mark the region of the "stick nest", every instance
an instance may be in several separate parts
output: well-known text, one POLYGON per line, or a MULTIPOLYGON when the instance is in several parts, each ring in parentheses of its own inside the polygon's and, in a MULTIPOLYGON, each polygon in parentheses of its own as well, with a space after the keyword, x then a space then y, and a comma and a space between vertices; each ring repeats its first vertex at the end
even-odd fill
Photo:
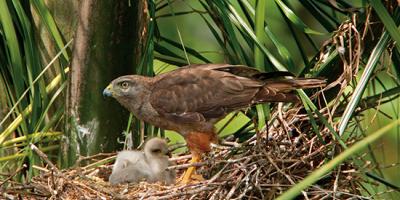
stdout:
MULTIPOLYGON (((224 140, 221 145, 214 146, 212 155, 207 155, 202 163, 196 163, 199 167, 197 171, 207 179, 186 185, 177 184, 168 186, 143 182, 136 184, 123 184, 112 186, 107 181, 111 171, 112 165, 108 164, 96 166, 92 164, 85 167, 78 167, 62 171, 47 169, 40 169, 45 173, 32 179, 30 183, 24 184, 12 182, 11 186, 5 191, 4 195, 15 196, 28 196, 40 199, 44 198, 59 199, 244 199, 273 199, 293 185, 301 180, 332 157, 339 148, 332 142, 320 146, 317 136, 309 139, 303 135, 291 138, 286 134, 275 132, 268 135, 260 133, 243 142, 224 140)), ((332 198, 334 196, 340 199, 354 197, 361 198, 358 184, 361 178, 355 173, 357 169, 351 164, 343 164, 301 194, 300 198, 319 199, 326 197, 332 198)), ((177 166, 172 166, 180 175, 187 166, 188 155, 172 158, 177 162, 177 166)), ((102 154, 97 156, 99 164, 115 156, 102 154)))

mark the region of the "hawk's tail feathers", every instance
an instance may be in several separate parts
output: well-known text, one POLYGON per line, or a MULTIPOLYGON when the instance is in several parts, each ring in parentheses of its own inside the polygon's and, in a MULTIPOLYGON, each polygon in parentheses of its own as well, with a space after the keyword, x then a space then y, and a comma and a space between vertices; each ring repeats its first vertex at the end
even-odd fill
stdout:
POLYGON ((290 91, 296 89, 302 89, 315 88, 322 87, 326 85, 326 81, 325 79, 311 78, 296 78, 294 79, 289 79, 273 80, 269 80, 265 81, 265 86, 269 88, 274 88, 278 92, 283 92, 290 91))
POLYGON ((259 91, 255 96, 252 101, 253 104, 268 102, 294 102, 299 101, 298 96, 292 90, 299 89, 316 88, 325 86, 327 81, 323 79, 309 78, 297 78, 295 79, 269 80, 265 81, 265 86, 259 90, 259 91))

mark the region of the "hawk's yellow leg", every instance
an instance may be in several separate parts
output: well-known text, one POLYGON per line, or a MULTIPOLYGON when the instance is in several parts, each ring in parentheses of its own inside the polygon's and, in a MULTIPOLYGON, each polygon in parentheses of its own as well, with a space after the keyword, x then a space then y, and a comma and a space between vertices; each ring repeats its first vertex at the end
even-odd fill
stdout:
MULTIPOLYGON (((191 182, 195 179, 196 180, 204 180, 204 178, 200 175, 195 174, 196 168, 195 166, 191 166, 185 171, 179 182, 182 184, 187 184, 191 182)), ((199 162, 201 158, 200 155, 196 154, 193 154, 191 159, 190 164, 199 162)))

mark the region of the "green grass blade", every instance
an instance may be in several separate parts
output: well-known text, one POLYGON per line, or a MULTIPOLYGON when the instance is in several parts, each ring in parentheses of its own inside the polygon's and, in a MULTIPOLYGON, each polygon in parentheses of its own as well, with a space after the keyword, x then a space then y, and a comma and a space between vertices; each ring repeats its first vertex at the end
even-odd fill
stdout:
POLYGON ((301 100, 302 100, 303 104, 308 116, 309 116, 310 122, 313 130, 322 144, 326 144, 320 132, 313 114, 312 113, 312 109, 311 109, 307 100, 307 99, 309 100, 307 96, 304 92, 299 92, 301 100))
POLYGON ((231 52, 231 49, 226 47, 226 46, 223 40, 214 26, 202 15, 201 16, 206 23, 209 29, 213 35, 214 37, 217 41, 219 45, 224 52, 224 55, 227 56, 228 56, 228 58, 231 62, 235 60, 235 58, 231 52))
POLYGON ((183 59, 181 59, 174 57, 161 54, 162 53, 155 52, 154 57, 154 58, 167 63, 178 66, 182 66, 187 65, 186 61, 183 59))
POLYGON ((296 67, 293 61, 292 56, 286 46, 282 44, 268 26, 265 26, 264 30, 267 35, 271 40, 275 47, 277 48, 278 52, 283 60, 284 60, 289 71, 292 72, 296 69, 296 67))
POLYGON ((170 50, 170 49, 166 47, 161 45, 162 44, 155 43, 154 45, 154 49, 159 53, 163 55, 170 56, 176 58, 178 58, 184 60, 184 57, 181 56, 170 50))
POLYGON ((64 114, 64 107, 60 107, 55 113, 54 112, 48 121, 46 123, 42 129, 43 132, 50 131, 48 130, 53 129, 62 121, 62 117, 64 114))
MULTIPOLYGON (((15 27, 12 18, 11 14, 6 1, 0 1, 0 22, 2 26, 2 30, 5 41, 4 42, 8 47, 6 50, 7 58, 9 61, 10 66, 8 66, 11 73, 13 77, 12 78, 14 82, 17 99, 22 93, 24 87, 24 83, 23 79, 17 78, 23 74, 23 62, 22 57, 15 27)), ((23 104, 26 104, 25 100, 23 104)))
POLYGON ((157 75, 171 71, 172 71, 178 68, 177 66, 168 64, 168 63, 163 62, 159 60, 155 60, 153 61, 154 65, 155 66, 153 66, 155 74, 157 75))
MULTIPOLYGON (((254 29, 255 25, 255 23, 253 19, 252 15, 250 15, 251 11, 249 8, 251 8, 252 10, 252 8, 248 1, 240 0, 238 2, 240 7, 244 14, 248 22, 253 29, 254 29)), ((253 12, 254 14, 254 11, 253 12)))
POLYGON ((183 50, 185 49, 188 54, 192 55, 198 59, 201 60, 206 63, 212 63, 207 58, 203 56, 198 52, 194 49, 191 48, 184 45, 184 49, 182 46, 182 45, 172 40, 161 36, 161 40, 162 40, 171 45, 181 50, 183 50))
POLYGON ((344 112, 340 121, 339 128, 339 134, 342 138, 344 133, 352 115, 358 104, 369 81, 372 74, 373 73, 382 54, 386 49, 389 41, 389 35, 387 31, 385 31, 373 50, 366 65, 365 69, 362 75, 358 84, 355 89, 353 94, 344 112))
POLYGON ((53 96, 50 100, 46 107, 41 114, 39 119, 36 125, 34 132, 39 132, 40 128, 41 127, 48 112, 51 106, 55 101, 57 98, 61 93, 63 91, 67 84, 67 82, 63 82, 61 85, 53 95, 53 96))
MULTIPOLYGON (((185 57, 188 64, 190 64, 190 61, 185 47, 181 33, 177 23, 176 22, 177 21, 173 21, 175 22, 175 27, 179 38, 182 49, 184 52, 185 57)), ((168 0, 168 4, 171 11, 172 16, 175 17, 175 12, 172 5, 171 4, 170 0, 168 0)))
POLYGON ((391 129, 395 127, 400 125, 400 119, 398 119, 391 123, 371 134, 344 151, 340 154, 335 157, 327 163, 318 169, 313 172, 308 176, 300 182, 293 186, 288 190, 276 199, 281 200, 294 199, 304 190, 316 182, 323 176, 333 170, 334 168, 353 156, 381 137, 391 129))
POLYGON ((328 32, 333 32, 340 23, 335 20, 335 18, 333 18, 329 15, 327 15, 325 11, 317 6, 314 2, 316 0, 307 0, 303 1, 299 1, 304 7, 308 12, 312 13, 314 17, 328 32))
MULTIPOLYGON (((266 36, 268 36, 274 45, 278 50, 278 52, 281 57, 285 62, 286 66, 287 65, 291 72, 295 69, 295 66, 289 51, 288 50, 277 38, 270 29, 265 18, 266 17, 263 17, 264 21, 263 23, 264 29, 266 36)), ((246 16, 255 16, 255 11, 247 1, 239 1, 244 8, 242 9, 247 9, 248 11, 246 16)), ((262 43, 266 42, 265 41, 261 36, 260 38, 260 33, 256 34, 257 38, 262 39, 263 39, 262 43)), ((261 22, 259 22, 259 26, 261 26, 261 22)), ((257 49, 258 51, 258 48, 254 48, 255 50, 257 49)), ((265 2, 261 2, 264 3, 265 5, 265 2)), ((264 14, 265 16, 265 11, 264 14)))
POLYGON ((387 10, 382 3, 382 1, 378 0, 370 0, 370 3, 376 12, 376 13, 381 20, 381 21, 384 25, 386 29, 389 33, 393 40, 397 42, 395 43, 398 50, 400 50, 400 33, 397 27, 395 22, 388 12, 387 10))
POLYGON ((8 140, 1 145, 0 144, 0 148, 4 148, 5 147, 14 145, 18 143, 25 142, 32 139, 36 142, 43 138, 48 137, 57 137, 63 135, 63 133, 61 132, 36 132, 38 133, 33 133, 27 136, 22 136, 8 140))
MULTIPOLYGON (((59 31, 54 19, 49 10, 45 4, 43 0, 31 0, 36 10, 39 14, 41 18, 41 22, 43 22, 46 26, 52 37, 53 37, 56 44, 59 50, 63 49, 65 45, 61 34, 59 31)), ((67 52, 63 52, 63 56, 67 62, 68 60, 69 62, 69 56, 67 52)))
POLYGON ((390 89, 387 89, 381 93, 366 97, 360 102, 360 106, 363 106, 367 108, 371 107, 372 105, 377 105, 382 99, 390 97, 395 95, 399 95, 400 93, 400 86, 395 87, 390 89), (371 106, 369 106, 370 104, 371 106))
MULTIPOLYGON (((3 144, 3 143, 10 134, 13 133, 14 130, 18 128, 18 127, 22 122, 25 116, 29 115, 32 111, 32 106, 31 104, 27 106, 22 113, 18 115, 2 133, 0 133, 0 145, 3 144)), ((63 75, 59 74, 48 84, 46 88, 46 92, 49 93, 53 91, 62 81, 62 76, 63 75)), ((64 74, 65 73, 69 72, 69 68, 67 68, 64 70, 64 74)))
MULTIPOLYGON (((35 84, 55 62, 60 56, 63 52, 65 52, 67 47, 71 44, 73 40, 70 40, 66 45, 49 63, 41 72, 32 82, 32 84, 35 84)), ((11 115, 17 107, 22 100, 23 100, 24 96, 28 94, 28 93, 31 88, 28 88, 22 93, 20 97, 17 101, 13 103, 13 107, 12 107, 4 118, 0 123, 0 126, 2 126, 5 122, 11 115)))
MULTIPOLYGON (((318 66, 318 68, 312 71, 312 76, 315 77, 316 77, 320 76, 321 72, 322 72, 328 68, 335 60, 338 56, 338 51, 336 49, 331 52, 329 52, 329 54, 327 58, 325 59, 323 63, 318 66)), ((309 71, 311 66, 307 66, 303 71, 301 74, 303 75, 309 71)))
POLYGON ((287 18, 301 30, 305 33, 310 34, 319 35, 323 35, 325 34, 318 31, 316 31, 308 27, 293 11, 280 0, 275 0, 275 1, 279 7, 280 7, 287 18))
POLYGON ((332 124, 329 124, 326 118, 321 114, 317 108, 308 97, 303 90, 298 90, 298 92, 302 99, 309 108, 310 109, 317 114, 317 115, 320 121, 321 120, 325 127, 327 127, 333 136, 339 143, 344 149, 346 149, 348 148, 346 144, 344 142, 331 125, 332 124))
POLYGON ((244 21, 233 6, 229 4, 228 6, 232 13, 232 15, 230 16, 232 20, 237 20, 239 26, 243 27, 244 29, 247 33, 253 40, 257 47, 261 49, 261 50, 267 57, 271 62, 277 70, 282 71, 287 71, 287 68, 277 59, 273 55, 262 43, 261 44, 257 37, 251 29, 244 21))
POLYGON ((234 53, 236 54, 236 58, 239 63, 246 63, 246 58, 242 48, 241 47, 237 35, 234 30, 234 26, 232 23, 232 16, 228 11, 226 8, 226 4, 219 1, 214 2, 219 9, 219 17, 221 17, 221 20, 227 34, 226 35, 228 41, 231 45, 234 53))
MULTIPOLYGON (((266 1, 258 1, 257 6, 256 4, 255 23, 255 34, 257 38, 259 43, 262 45, 264 44, 264 22, 266 5, 266 1)), ((260 130, 264 127, 266 123, 266 119, 270 118, 269 117, 269 113, 270 113, 268 104, 264 105, 258 105, 256 106, 258 119, 258 130, 260 130)), ((254 46, 254 56, 255 64, 256 68, 258 68, 262 70, 265 69, 264 60, 264 56, 261 50, 258 46, 254 46)))
MULTIPOLYGON (((27 151, 22 152, 24 153, 19 153, 8 156, 0 157, 0 162, 3 162, 11 160, 25 158, 23 157, 29 156, 30 153, 27 151)), ((48 146, 41 148, 39 148, 42 152, 46 152, 56 150, 60 148, 60 145, 50 145, 52 146, 48 146)))
MULTIPOLYGON (((14 8, 16 12, 20 25, 21 38, 20 40, 23 45, 25 67, 27 72, 26 81, 29 86, 30 90, 30 96, 32 104, 32 112, 31 116, 29 120, 29 132, 32 132, 33 128, 36 124, 42 110, 42 102, 45 103, 47 102, 47 95, 45 91, 44 85, 44 81, 41 80, 39 85, 33 83, 33 79, 40 73, 41 69, 41 61, 40 57, 38 53, 39 51, 37 47, 35 38, 34 37, 33 28, 31 22, 26 13, 19 1, 13 1, 14 8)), ((28 131, 23 133, 28 134, 28 131)))

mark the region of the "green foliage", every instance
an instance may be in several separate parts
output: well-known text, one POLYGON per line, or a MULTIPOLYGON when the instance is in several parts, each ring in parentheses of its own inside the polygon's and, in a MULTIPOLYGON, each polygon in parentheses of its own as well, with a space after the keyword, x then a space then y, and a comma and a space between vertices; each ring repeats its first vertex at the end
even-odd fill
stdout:
MULTIPOLYGON (((36 0, 34 10, 30 10, 30 4, 26 1, 1 1, 0 4, 0 34, 1 39, 0 46, 0 69, 1 74, 0 83, 1 87, 6 90, 1 92, 6 98, 2 99, 0 103, 2 109, 7 111, 0 120, 0 155, 2 155, 1 161, 18 158, 17 167, 25 162, 40 165, 40 164, 27 146, 30 143, 34 143, 45 151, 53 151, 58 148, 59 134, 55 137, 49 130, 55 130, 62 117, 63 106, 57 111, 54 106, 56 101, 60 101, 59 97, 66 85, 64 76, 48 76, 47 71, 61 54, 65 55, 61 60, 65 63, 68 59, 60 33, 59 33, 54 21, 42 0, 36 0), (35 23, 32 11, 36 13, 42 13, 38 19, 41 23, 45 23, 50 31, 50 35, 57 42, 59 50, 63 49, 50 64, 46 65, 40 54, 37 29, 34 26, 35 23)), ((13 162, 5 167, 1 167, 2 171, 13 170, 13 162)), ((63 68, 54 69, 61 74, 68 70, 63 68)), ((35 174, 34 170, 29 169, 29 176, 35 174)))
MULTIPOLYGON (((377 165, 379 160, 387 164, 400 162, 400 149, 399 128, 387 136, 393 146, 387 148, 398 156, 391 160, 386 160, 385 155, 370 151, 375 148, 371 143, 388 130, 384 125, 393 119, 398 121, 399 105, 400 52, 399 11, 396 2, 372 0, 348 2, 343 0, 333 1, 312 0, 294 1, 201 0, 197 1, 149 0, 149 12, 148 35, 140 64, 135 68, 137 73, 147 75, 159 74, 187 64, 218 62, 249 65, 268 72, 280 70, 307 77, 326 77, 330 83, 350 81, 350 87, 341 88, 339 84, 324 91, 324 102, 312 101, 304 91, 298 91, 304 103, 304 113, 309 118, 312 129, 309 134, 316 134, 323 144, 322 129, 328 129, 337 143, 344 152, 334 157, 308 178, 291 189, 291 198, 342 163, 353 160, 354 154, 363 148, 368 147, 371 160, 377 165), (339 115, 331 116, 324 115, 320 111, 324 106, 335 109, 339 115), (352 146, 347 146, 345 142, 355 137, 359 140, 352 146), (369 130, 364 127, 374 121, 369 130), (386 110, 379 109, 383 103, 386 110), (352 67, 358 69, 349 72, 352 67)), ((28 1, 0 1, 0 88, 4 90, 0 99, 1 107, 7 111, 0 119, 0 162, 18 158, 17 166, 27 160, 35 162, 35 157, 25 145, 35 143, 45 151, 52 151, 57 147, 60 134, 59 124, 63 116, 63 108, 64 100, 60 98, 65 87, 65 77, 68 71, 66 64, 70 58, 64 39, 43 0, 28 1), (38 33, 34 26, 32 11, 37 14, 39 21, 44 24, 59 54, 46 68, 39 47, 38 33), (57 60, 60 64, 60 68, 55 68, 51 65, 57 60), (54 68, 56 75, 47 72, 48 68, 54 68)), ((259 127, 263 127, 266 120, 275 121, 268 114, 276 109, 276 103, 263 108, 253 109, 245 113, 232 114, 217 124, 217 128, 223 138, 231 134, 241 137, 243 132, 254 132, 255 127, 251 119, 257 118, 259 127)), ((126 127, 127 132, 132 132, 135 139, 143 139, 145 135, 164 134, 170 137, 174 143, 182 140, 176 133, 160 130, 136 121, 126 127)), ((379 167, 372 171, 385 180, 388 176, 379 167)), ((378 182, 381 188, 387 187, 382 182, 378 182)), ((372 194, 380 191, 368 191, 372 194)))

